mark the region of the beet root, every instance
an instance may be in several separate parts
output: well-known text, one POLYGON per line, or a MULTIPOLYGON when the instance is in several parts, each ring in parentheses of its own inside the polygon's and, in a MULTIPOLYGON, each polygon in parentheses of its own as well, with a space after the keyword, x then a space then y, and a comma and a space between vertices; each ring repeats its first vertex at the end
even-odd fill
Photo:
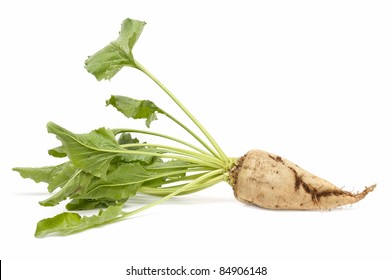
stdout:
POLYGON ((293 163, 279 156, 266 152, 258 150, 252 150, 238 160, 236 164, 230 171, 230 182, 233 187, 235 196, 239 201, 271 209, 316 210, 330 209, 345 205, 356 203, 364 198, 370 192, 377 186, 373 185, 358 193, 354 193, 340 189, 329 182, 312 174, 293 163))

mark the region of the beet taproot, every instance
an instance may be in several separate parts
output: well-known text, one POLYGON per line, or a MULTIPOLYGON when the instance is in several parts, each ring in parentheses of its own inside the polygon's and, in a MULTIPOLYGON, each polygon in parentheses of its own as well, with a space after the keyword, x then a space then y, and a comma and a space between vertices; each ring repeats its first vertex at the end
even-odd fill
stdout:
POLYGON ((362 192, 356 193, 349 192, 337 187, 331 183, 307 171, 295 164, 279 156, 260 150, 251 150, 244 156, 240 158, 230 172, 230 181, 233 187, 235 196, 239 201, 256 205, 264 208, 275 209, 310 210, 319 209, 319 210, 335 208, 341 206, 355 203, 361 200, 377 186, 375 185, 366 188, 362 192))

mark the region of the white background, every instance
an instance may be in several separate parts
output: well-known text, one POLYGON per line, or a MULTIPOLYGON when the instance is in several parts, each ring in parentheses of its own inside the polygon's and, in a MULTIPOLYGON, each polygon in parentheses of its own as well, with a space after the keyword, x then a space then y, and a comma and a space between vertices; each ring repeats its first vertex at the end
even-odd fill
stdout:
MULTIPOLYGON (((387 279, 392 258, 391 223, 391 137, 392 7, 390 1, 116 1, 37 1, 2 1, 0 5, 1 117, 1 201, 0 258, 4 262, 2 272, 6 279, 63 279, 88 277, 98 279, 126 279, 125 270, 131 266, 174 267, 178 266, 219 268, 226 265, 269 266, 268 280, 292 276, 304 279, 324 279, 365 276, 387 279), (15 166, 41 166, 59 163, 47 155, 47 150, 59 143, 46 132, 45 123, 53 121, 75 132, 86 132, 102 126, 111 127, 135 126, 142 127, 143 123, 125 119, 112 108, 105 108, 104 101, 113 93, 151 100, 175 115, 181 114, 166 96, 149 80, 135 69, 125 69, 109 82, 97 82, 83 67, 85 58, 116 38, 122 21, 126 16, 148 22, 134 50, 135 57, 169 87, 210 131, 228 155, 237 157, 254 148, 267 150, 287 158, 314 173, 350 191, 360 191, 367 185, 378 183, 378 188, 360 203, 337 210, 321 212, 271 211, 245 205, 236 201, 229 186, 223 183, 195 195, 173 199, 129 220, 70 236, 36 239, 33 235, 37 221, 64 211, 64 204, 53 208, 42 208, 37 202, 47 197, 46 186, 22 179, 10 169, 15 166)), ((169 122, 161 118, 151 128, 182 137, 182 133, 168 126, 169 122)), ((135 207, 148 202, 150 198, 140 197, 134 201, 135 207)), ((224 279, 217 276, 204 279, 224 279)))

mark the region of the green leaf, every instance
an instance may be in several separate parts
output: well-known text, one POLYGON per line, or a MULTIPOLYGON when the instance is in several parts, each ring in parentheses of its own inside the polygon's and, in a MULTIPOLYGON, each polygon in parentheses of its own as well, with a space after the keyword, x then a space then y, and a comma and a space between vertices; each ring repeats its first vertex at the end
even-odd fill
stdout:
POLYGON ((127 97, 126 96, 112 95, 111 98, 106 101, 106 106, 112 105, 114 107, 120 112, 124 114, 126 117, 136 119, 146 119, 146 126, 149 127, 152 121, 157 120, 156 112, 159 113, 165 113, 161 109, 152 102, 147 100, 139 100, 127 97))
POLYGON ((104 128, 98 129, 86 134, 75 134, 50 121, 47 126, 49 133, 54 133, 62 143, 63 150, 65 151, 74 165, 79 168, 98 177, 105 177, 112 160, 117 157, 125 150, 120 147, 116 140, 112 131, 104 128))
POLYGON ((125 200, 121 200, 119 201, 115 200, 101 199, 97 200, 89 199, 73 199, 66 205, 66 209, 70 211, 85 210, 91 210, 99 208, 108 208, 109 206, 113 206, 125 203, 127 201, 125 200))
POLYGON ((33 180, 37 183, 43 182, 48 183, 52 181, 54 176, 63 169, 66 163, 55 166, 49 166, 36 168, 34 167, 16 167, 11 170, 18 171, 20 175, 24 178, 28 178, 33 180))
POLYGON ((181 161, 173 160, 164 163, 162 162, 156 162, 147 166, 143 166, 138 163, 124 164, 120 165, 115 169, 108 173, 105 179, 101 178, 91 182, 87 190, 84 194, 79 194, 71 197, 77 199, 100 201, 126 201, 130 197, 136 195, 139 188, 146 185, 151 186, 158 187, 165 183, 166 179, 173 179, 185 176, 187 169, 194 165, 181 161))
POLYGON ((119 138, 118 139, 118 143, 119 145, 130 144, 139 143, 139 140, 136 138, 132 138, 131 134, 129 133, 121 133, 119 138))
POLYGON ((116 206, 111 206, 104 210, 99 211, 98 215, 94 215, 89 217, 85 216, 81 217, 79 214, 66 212, 55 216, 51 218, 44 219, 38 222, 35 234, 36 237, 40 238, 50 234, 67 235, 82 231, 90 228, 95 227, 109 223, 121 218, 123 205, 116 206))
POLYGON ((118 166, 119 167, 106 175, 108 176, 104 179, 101 179, 93 183, 85 194, 77 197, 77 198, 82 199, 91 199, 98 200, 103 199, 108 200, 123 200, 135 195, 137 191, 145 181, 151 180, 151 178, 154 174, 146 171, 140 164, 136 163, 137 164, 125 164, 118 166))
MULTIPOLYGON (((121 161, 128 162, 141 162, 147 164, 153 162, 155 157, 151 155, 135 154, 130 154, 128 150, 119 145, 112 130, 104 128, 97 129, 85 134, 75 134, 56 124, 51 122, 47 125, 49 133, 53 133, 63 143, 62 147, 74 165, 86 172, 90 173, 95 176, 105 178, 112 162, 117 162, 121 161)), ((156 149, 141 147, 140 150, 147 151, 156 152, 156 149)))
POLYGON ((87 189, 94 177, 90 174, 83 171, 77 168, 70 163, 60 172, 54 177, 48 188, 49 189, 54 189, 59 187, 62 189, 47 199, 38 203, 43 206, 55 206, 60 202, 67 199, 67 198, 83 194, 87 191, 87 189))
POLYGON ((63 158, 67 156, 67 155, 62 146, 58 146, 60 147, 53 148, 49 150, 48 149, 48 154, 54 157, 61 158, 63 158))
POLYGON ((87 71, 95 76, 97 80, 110 79, 125 66, 137 68, 132 52, 132 50, 139 37, 142 32, 145 22, 129 19, 125 19, 122 24, 120 33, 117 39, 90 57, 85 62, 85 67, 87 71))
MULTIPOLYGON (((72 186, 68 183, 74 175, 78 170, 72 163, 68 161, 62 164, 56 166, 52 166, 36 168, 13 168, 13 170, 19 172, 23 178, 28 178, 33 179, 36 183, 43 182, 48 183, 48 191, 51 192, 58 188, 62 188, 68 184, 68 188, 72 186)), ((54 206, 52 205, 43 205, 46 206, 54 206)), ((77 177, 73 179, 78 179, 77 177)))
POLYGON ((62 188, 69 180, 74 174, 74 173, 78 171, 78 168, 73 165, 70 161, 68 161, 62 165, 62 169, 60 169, 57 173, 53 175, 51 179, 48 183, 48 190, 50 193, 57 189, 58 188, 62 188))

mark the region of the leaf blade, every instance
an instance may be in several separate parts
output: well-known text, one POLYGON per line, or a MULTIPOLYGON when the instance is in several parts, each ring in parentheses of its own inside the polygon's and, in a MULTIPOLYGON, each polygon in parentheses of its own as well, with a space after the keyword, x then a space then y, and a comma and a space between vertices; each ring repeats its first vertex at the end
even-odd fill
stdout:
POLYGON ((54 179, 52 183, 56 188, 60 187, 61 189, 50 197, 49 198, 39 202, 40 205, 45 206, 54 206, 65 200, 69 197, 74 197, 85 193, 87 189, 94 177, 92 175, 74 167, 72 164, 68 168, 64 168, 63 172, 59 173, 54 179))
POLYGON ((95 176, 100 177, 105 177, 106 173, 110 166, 112 160, 119 155, 123 149, 118 144, 111 130, 103 128, 98 129, 86 134, 75 134, 54 123, 50 122, 47 126, 49 133, 55 134, 58 139, 62 142, 64 150, 74 165, 95 176))
POLYGON ((61 158, 63 158, 67 156, 67 155, 64 151, 62 146, 58 146, 60 147, 51 148, 53 149, 48 150, 48 154, 54 157, 61 158))
POLYGON ((152 121, 157 120, 156 112, 157 113, 165 114, 163 110, 162 110, 152 102, 148 100, 139 100, 124 96, 116 95, 112 95, 106 102, 106 106, 111 105, 128 118, 139 119, 146 119, 146 126, 149 128, 152 121))
POLYGON ((114 221, 121 218, 123 205, 119 205, 117 206, 110 206, 105 210, 100 210, 97 215, 89 216, 85 216, 81 217, 79 214, 70 212, 65 212, 57 215, 53 217, 44 219, 38 222, 35 233, 35 237, 40 238, 44 237, 50 234, 68 235, 88 229, 94 227, 100 226, 114 221))
POLYGON ((87 71, 95 76, 97 80, 109 80, 113 77, 125 66, 137 68, 132 52, 133 48, 141 34, 146 23, 142 21, 135 20, 127 18, 122 23, 120 33, 118 38, 91 56, 89 56, 85 62, 85 67, 87 71))
POLYGON ((62 164, 55 166, 33 167, 16 167, 12 168, 12 170, 18 172, 22 178, 35 180, 34 181, 37 183, 43 182, 48 183, 50 183, 54 175, 62 169, 64 164, 62 164))
POLYGON ((108 208, 109 206, 113 206, 125 203, 126 201, 124 200, 118 201, 101 199, 101 200, 78 199, 77 199, 73 199, 66 205, 66 209, 70 211, 92 210, 94 209, 101 208, 108 208))
POLYGON ((137 164, 123 164, 119 166, 114 170, 112 172, 108 173, 106 179, 101 179, 92 184, 85 194, 75 197, 79 199, 100 200, 112 200, 116 201, 128 199, 130 196, 134 196, 139 188, 145 181, 149 180, 152 174, 146 171, 140 164, 136 163, 137 164))
POLYGON ((155 149, 142 147, 139 149, 141 153, 130 153, 130 151, 124 148, 122 148, 116 139, 113 131, 105 128, 100 128, 84 134, 75 134, 54 123, 51 122, 47 124, 48 132, 54 134, 62 143, 62 147, 73 164, 84 171, 98 177, 105 178, 108 171, 112 163, 116 160, 126 162, 140 162, 148 164, 154 161, 155 156, 147 153, 147 152, 156 153, 155 149), (145 154, 142 153, 144 150, 145 154))

